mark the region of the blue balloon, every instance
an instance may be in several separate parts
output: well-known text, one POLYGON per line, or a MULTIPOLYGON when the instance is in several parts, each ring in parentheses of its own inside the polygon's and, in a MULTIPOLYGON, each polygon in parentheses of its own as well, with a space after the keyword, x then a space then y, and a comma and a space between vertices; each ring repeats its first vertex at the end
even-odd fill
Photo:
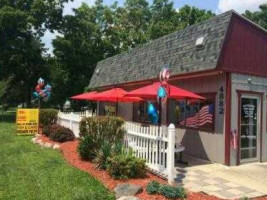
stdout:
POLYGON ((34 98, 38 98, 39 96, 40 95, 36 92, 33 92, 32 94, 34 98))
POLYGON ((159 119, 158 113, 155 107, 152 103, 149 103, 147 110, 148 116, 150 120, 153 124, 157 124, 159 119))
POLYGON ((158 97, 159 98, 165 98, 167 95, 166 89, 164 87, 160 86, 158 90, 158 95, 157 93, 158 97))

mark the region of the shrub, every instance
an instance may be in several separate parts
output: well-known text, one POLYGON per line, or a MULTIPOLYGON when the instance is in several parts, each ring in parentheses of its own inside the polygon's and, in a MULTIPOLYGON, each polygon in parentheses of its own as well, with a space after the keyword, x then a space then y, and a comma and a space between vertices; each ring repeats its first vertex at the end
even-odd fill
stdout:
POLYGON ((7 111, 9 109, 9 105, 7 104, 3 104, 2 106, 2 110, 5 111, 7 111))
POLYGON ((46 125, 48 126, 44 126, 42 129, 42 134, 48 137, 49 137, 49 136, 51 132, 51 125, 46 125))
POLYGON ((118 117, 103 116, 99 116, 97 117, 93 117, 83 118, 80 123, 80 136, 84 137, 82 136, 88 135, 92 136, 93 140, 98 148, 102 145, 102 141, 108 141, 112 144, 115 144, 117 140, 118 141, 122 141, 125 131, 122 127, 124 120, 118 117))
POLYGON ((143 177, 146 175, 146 171, 145 160, 138 158, 134 156, 130 153, 125 153, 125 152, 120 154, 112 156, 107 159, 107 171, 113 178, 118 179, 136 178, 143 177))
POLYGON ((122 141, 124 134, 124 130, 122 126, 124 122, 121 118, 117 117, 110 117, 102 116, 100 117, 95 117, 83 118, 80 123, 80 136, 82 136, 78 147, 78 151, 81 158, 85 160, 93 160, 97 156, 96 162, 100 168, 105 168, 105 162, 107 155, 107 147, 103 146, 103 141, 108 142, 110 147, 112 146, 112 154, 119 152, 122 147, 118 142, 122 141), (99 164, 104 162, 104 164, 99 164))
POLYGON ((49 135, 49 138, 54 141, 59 142, 63 142, 70 141, 75 139, 75 136, 71 130, 62 126, 54 124, 54 125, 51 126, 51 131, 49 135))
POLYGON ((88 135, 85 136, 80 138, 80 143, 79 141, 78 149, 77 149, 80 156, 83 160, 90 160, 90 161, 95 158, 95 154, 94 150, 95 148, 95 144, 92 138, 92 136, 88 135))
POLYGON ((146 190, 148 194, 155 194, 159 193, 160 185, 161 184, 155 181, 152 181, 147 185, 146 190))
POLYGON ((97 168, 104 169, 108 168, 107 167, 107 162, 108 158, 113 156, 121 154, 123 150, 123 144, 120 142, 116 142, 116 143, 112 145, 109 141, 103 141, 103 142, 100 147, 100 149, 95 150, 94 155, 95 155, 95 159, 93 161, 97 164, 97 168))
POLYGON ((54 109, 40 109, 40 115, 39 113, 40 121, 40 125, 43 126, 51 125, 56 124, 57 120, 58 110, 54 109))
POLYGON ((112 147, 109 141, 103 141, 103 142, 100 147, 100 148, 95 151, 95 157, 94 161, 97 165, 97 168, 104 169, 106 169, 107 164, 107 160, 109 156, 110 157, 112 153, 112 147))
POLYGON ((171 199, 184 198, 186 197, 186 195, 185 191, 183 187, 174 187, 167 185, 161 185, 159 189, 159 193, 167 198, 171 199))

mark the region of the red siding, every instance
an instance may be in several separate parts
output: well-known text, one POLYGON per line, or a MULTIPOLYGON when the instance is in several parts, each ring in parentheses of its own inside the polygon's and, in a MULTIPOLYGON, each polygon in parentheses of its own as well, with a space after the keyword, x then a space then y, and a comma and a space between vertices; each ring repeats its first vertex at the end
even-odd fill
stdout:
POLYGON ((226 38, 223 50, 222 55, 218 64, 218 68, 234 72, 246 73, 256 75, 267 76, 267 33, 257 27, 234 13, 229 29, 229 31, 226 38))

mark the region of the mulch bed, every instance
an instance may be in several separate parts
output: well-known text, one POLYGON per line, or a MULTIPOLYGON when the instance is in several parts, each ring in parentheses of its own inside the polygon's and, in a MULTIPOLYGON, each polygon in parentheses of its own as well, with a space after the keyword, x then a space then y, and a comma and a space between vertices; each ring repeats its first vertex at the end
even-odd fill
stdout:
MULTIPOLYGON (((137 184, 142 186, 143 187, 143 191, 142 193, 137 195, 140 199, 145 200, 167 200, 166 198, 160 195, 151 195, 147 194, 146 189, 145 191, 146 186, 150 181, 154 180, 164 184, 164 183, 168 183, 167 182, 160 178, 149 172, 147 173, 147 177, 140 179, 118 180, 114 180, 106 171, 102 170, 98 170, 93 163, 86 161, 81 160, 76 150, 77 150, 78 142, 76 139, 75 141, 71 141, 63 143, 60 144, 60 149, 64 157, 67 161, 70 164, 75 167, 79 169, 87 172, 93 176, 105 185, 108 189, 113 190, 116 186, 116 185, 120 183, 124 183, 137 184)), ((203 193, 199 193, 187 192, 187 198, 185 199, 192 200, 219 200, 219 198, 212 196, 207 195, 203 193)), ((46 142, 55 143, 48 138, 42 135, 38 138, 40 139, 44 142, 46 142)), ((263 200, 263 197, 258 199, 263 200)))

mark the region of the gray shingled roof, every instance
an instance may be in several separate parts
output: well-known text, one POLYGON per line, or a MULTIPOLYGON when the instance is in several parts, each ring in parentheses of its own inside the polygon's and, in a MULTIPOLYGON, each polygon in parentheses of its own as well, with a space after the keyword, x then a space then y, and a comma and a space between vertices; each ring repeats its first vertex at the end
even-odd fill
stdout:
POLYGON ((211 69, 215 70, 222 46, 228 27, 233 11, 229 11, 210 19, 189 27, 181 31, 172 33, 147 43, 139 47, 134 48, 129 51, 106 59, 99 62, 98 63, 89 85, 90 88, 113 85, 123 83, 156 78, 164 65, 169 65, 171 69, 171 75, 174 75, 211 69), (205 48, 197 51, 195 44, 197 39, 205 35, 205 48), (97 69, 99 73, 95 73, 97 69))

